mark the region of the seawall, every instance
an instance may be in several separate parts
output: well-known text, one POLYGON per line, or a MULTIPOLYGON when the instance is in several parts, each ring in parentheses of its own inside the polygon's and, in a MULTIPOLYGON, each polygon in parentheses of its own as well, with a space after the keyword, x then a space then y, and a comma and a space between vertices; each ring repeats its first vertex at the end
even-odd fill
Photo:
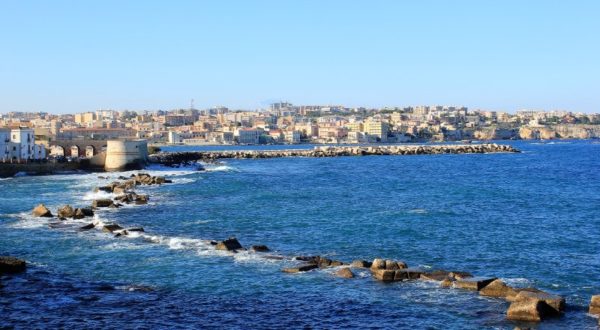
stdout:
POLYGON ((504 153, 508 152, 513 153, 520 152, 519 150, 509 145, 487 144, 479 144, 475 145, 415 145, 377 146, 321 146, 310 149, 282 150, 248 150, 224 151, 180 152, 163 152, 149 156, 150 162, 164 164, 168 165, 196 161, 200 160, 209 161, 219 159, 246 159, 269 158, 294 157, 331 157, 354 156, 387 155, 417 155, 450 154, 495 153, 504 153))
POLYGON ((18 173, 25 173, 28 175, 40 175, 55 174, 63 172, 69 172, 79 170, 82 165, 77 162, 42 162, 38 163, 33 162, 29 163, 0 163, 0 177, 11 177, 18 173))

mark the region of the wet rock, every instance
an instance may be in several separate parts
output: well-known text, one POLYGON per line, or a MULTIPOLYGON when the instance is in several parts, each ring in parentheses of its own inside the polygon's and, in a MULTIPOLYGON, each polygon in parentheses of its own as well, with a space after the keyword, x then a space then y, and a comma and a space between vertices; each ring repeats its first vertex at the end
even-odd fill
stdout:
POLYGON ((38 217, 53 217, 53 216, 50 210, 43 204, 40 204, 34 208, 32 212, 33 216, 38 217))
POLYGON ((600 315, 600 295, 595 295, 591 297, 591 299, 589 309, 589 313, 592 314, 596 315, 600 315))
POLYGON ((251 248, 252 251, 257 252, 268 252, 271 250, 265 245, 252 245, 251 248))
POLYGON ((93 229, 95 227, 94 223, 90 223, 90 224, 85 225, 79 228, 80 231, 84 231, 93 229))
POLYGON ((129 190, 126 187, 122 186, 116 186, 118 187, 114 187, 113 192, 115 194, 123 194, 127 192, 129 190))
POLYGON ((84 216, 87 217, 92 217, 94 216, 94 212, 92 208, 90 207, 84 207, 79 209, 84 216))
POLYGON ((334 274, 337 276, 343 278, 353 278, 354 276, 353 272, 347 267, 345 267, 340 269, 334 274))
POLYGON ((371 268, 372 273, 375 278, 376 279, 380 281, 386 282, 390 282, 394 281, 396 271, 392 270, 380 269, 375 269, 371 268))
POLYGON ((110 207, 114 205, 113 201, 110 199, 97 199, 92 202, 92 207, 95 208, 99 208, 110 207))
POLYGON ((282 271, 286 273, 296 273, 309 271, 314 269, 318 268, 318 265, 313 263, 309 263, 311 264, 307 264, 301 265, 297 267, 284 268, 282 271))
POLYGON ((323 268, 330 267, 332 262, 332 260, 327 258, 320 258, 319 257, 318 262, 319 267, 323 268))
POLYGON ((478 291, 482 289, 495 280, 497 278, 477 277, 468 277, 470 278, 458 279, 454 283, 454 287, 467 290, 478 291))
POLYGON ((284 260, 285 258, 283 256, 271 255, 264 255, 263 258, 273 260, 284 260))
POLYGON ((102 230, 103 232, 112 233, 115 231, 121 230, 124 228, 119 225, 114 223, 112 224, 107 224, 103 226, 102 230))
POLYGON ((540 301, 544 303, 551 308, 551 312, 558 315, 564 311, 565 303, 564 297, 559 296, 548 293, 541 291, 534 292, 528 291, 520 291, 513 300, 516 302, 530 300, 535 300, 540 301))
POLYGON ((419 279, 422 273, 423 273, 422 270, 413 268, 406 268, 404 269, 399 269, 395 271, 394 280, 396 281, 415 280, 419 279))
POLYGON ((60 207, 57 212, 57 216, 60 218, 70 218, 74 217, 75 213, 75 212, 74 208, 69 205, 65 205, 61 207, 60 207))
POLYGON ((74 210, 73 219, 81 219, 85 217, 85 215, 81 209, 79 208, 77 208, 74 210))
POLYGON ((351 264, 350 266, 354 268, 370 268, 372 265, 372 263, 368 261, 362 260, 354 260, 351 264))
POLYGON ((105 186, 101 186, 94 189, 95 192, 99 192, 101 191, 111 193, 113 190, 113 186, 109 185, 105 186))
POLYGON ((442 280, 440 284, 440 287, 445 288, 449 288, 453 286, 454 280, 453 278, 447 278, 443 280, 442 280))
POLYGON ((341 261, 337 260, 332 260, 330 264, 330 267, 338 267, 343 265, 345 264, 341 261))
POLYGON ((134 227, 132 228, 127 228, 127 231, 130 232, 145 232, 144 228, 140 227, 134 227))
POLYGON ((299 261, 304 261, 306 262, 318 264, 320 257, 318 256, 297 256, 292 259, 299 261))
POLYGON ((0 274, 10 274, 22 272, 26 270, 26 261, 14 257, 8 256, 0 256, 0 274))
POLYGON ((153 178, 153 182, 156 184, 164 184, 166 180, 165 179, 164 177, 160 177, 158 176, 153 178))
POLYGON ((395 261, 391 260, 386 260, 385 263, 385 269, 390 270, 395 270, 399 269, 398 266, 398 265, 395 261))
POLYGON ((235 251, 243 248, 242 246, 237 239, 232 237, 226 240, 222 241, 217 244, 215 248, 218 250, 231 251, 235 251))
POLYGON ((499 279, 496 279, 486 286, 479 291, 480 295, 485 296, 495 297, 499 297, 507 299, 511 299, 517 295, 518 293, 516 290, 509 286, 499 279))

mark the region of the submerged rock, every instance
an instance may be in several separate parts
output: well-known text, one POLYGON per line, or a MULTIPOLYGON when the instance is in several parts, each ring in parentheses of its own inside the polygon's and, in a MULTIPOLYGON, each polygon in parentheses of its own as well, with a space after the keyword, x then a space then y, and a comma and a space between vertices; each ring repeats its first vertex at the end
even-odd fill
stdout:
POLYGON ((14 257, 8 256, 0 256, 0 274, 9 274, 22 272, 26 270, 26 261, 14 257))
POLYGON ((121 230, 124 228, 115 223, 111 224, 107 224, 103 226, 102 231, 105 232, 109 233, 113 233, 114 231, 121 230))
POLYGON ((50 210, 43 204, 40 204, 34 208, 32 212, 33 216, 38 217, 53 217, 53 216, 50 210))
POLYGON ((94 223, 90 223, 90 224, 85 225, 79 228, 80 231, 84 231, 92 229, 95 227, 94 223))
POLYGON ((243 248, 242 246, 237 239, 232 237, 226 240, 222 241, 217 244, 215 248, 218 250, 231 251, 235 251, 243 248))

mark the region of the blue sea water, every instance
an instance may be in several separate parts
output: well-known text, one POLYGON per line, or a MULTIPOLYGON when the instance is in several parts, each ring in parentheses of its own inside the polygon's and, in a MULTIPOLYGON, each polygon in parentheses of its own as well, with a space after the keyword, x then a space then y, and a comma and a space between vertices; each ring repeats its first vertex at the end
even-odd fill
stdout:
MULTIPOLYGON (((0 292, 0 327, 33 328, 226 328, 237 329, 322 328, 511 329, 520 324, 505 320, 506 302, 467 291, 440 288, 437 283, 420 281, 386 284, 374 281, 366 271, 356 271, 356 279, 341 279, 333 276, 334 268, 293 275, 281 273, 282 268, 294 263, 288 258, 299 255, 320 255, 349 262, 355 259, 391 258, 427 269, 463 270, 478 275, 499 277, 513 286, 532 287, 566 296, 568 308, 564 316, 542 322, 538 329, 596 329, 597 320, 586 313, 591 294, 600 294, 600 143, 592 141, 564 141, 548 143, 509 142, 524 152, 519 154, 385 156, 233 160, 207 165, 207 172, 153 167, 146 172, 174 179, 172 184, 140 187, 137 191, 150 194, 150 204, 98 211, 95 221, 116 222, 126 227, 143 226, 147 233, 134 237, 115 238, 98 230, 81 232, 76 229, 90 220, 68 220, 62 228, 48 228, 48 220, 30 217, 30 211, 37 203, 44 203, 53 210, 64 204, 84 206, 102 195, 91 191, 124 173, 78 174, 0 179, 0 254, 25 258, 31 265, 25 274, 2 277, 0 292), (232 255, 214 250, 208 240, 219 240, 235 235, 243 245, 265 244, 285 260, 265 259, 258 254, 245 252, 232 255)), ((170 150, 185 150, 191 147, 174 147, 170 150)))

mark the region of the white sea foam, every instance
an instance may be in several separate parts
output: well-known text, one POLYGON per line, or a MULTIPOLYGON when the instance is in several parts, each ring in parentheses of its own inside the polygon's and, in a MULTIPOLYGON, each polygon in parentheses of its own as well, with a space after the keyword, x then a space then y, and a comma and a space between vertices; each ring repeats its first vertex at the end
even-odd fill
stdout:
POLYGON ((429 212, 425 209, 421 209, 417 208, 418 209, 412 209, 408 211, 408 213, 415 214, 425 214, 429 212))
POLYGON ((234 172, 239 171, 235 168, 227 165, 208 165, 205 167, 205 171, 208 172, 234 172))

